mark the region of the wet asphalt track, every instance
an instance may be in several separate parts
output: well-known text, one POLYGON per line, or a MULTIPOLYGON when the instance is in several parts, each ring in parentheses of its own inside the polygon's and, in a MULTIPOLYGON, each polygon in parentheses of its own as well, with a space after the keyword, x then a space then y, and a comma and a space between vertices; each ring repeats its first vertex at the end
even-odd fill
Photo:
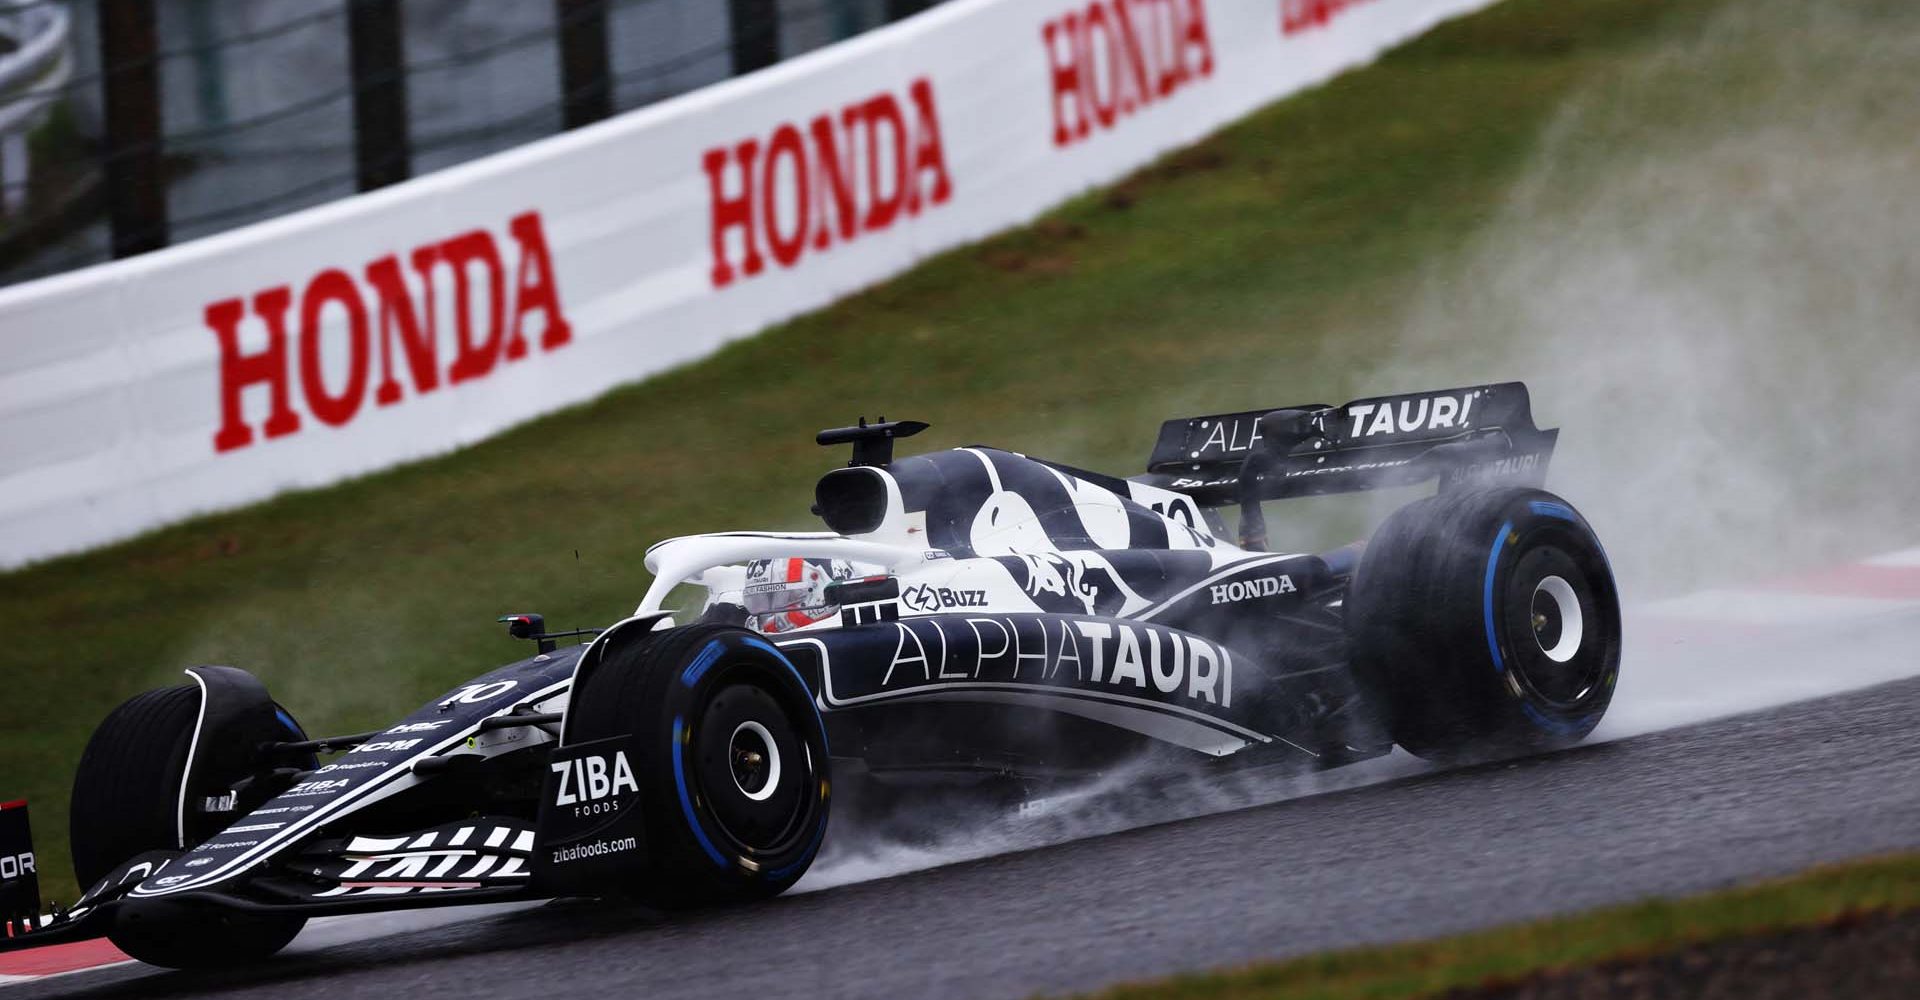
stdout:
MULTIPOLYGON (((1687 893, 1868 854, 1920 847, 1920 676, 1692 725, 1637 733, 1541 759, 1437 773, 1399 756, 1360 766, 1370 784, 866 881, 847 882, 744 910, 666 920, 583 902, 523 908, 422 928, 391 917, 341 938, 347 922, 311 931, 273 966, 209 977, 128 965, 7 988, 6 1000, 51 996, 170 996, 461 998, 537 996, 761 997, 1020 997, 1337 947, 1440 934, 1655 895, 1687 893)), ((1727 691, 1731 710, 1746 709, 1766 684, 1852 673, 1856 682, 1913 673, 1915 622, 1900 622, 1857 649, 1758 642, 1729 650, 1687 676, 1694 692, 1727 691)), ((1699 651, 1664 654, 1694 665, 1699 651)), ((1653 676, 1662 658, 1642 658, 1653 676)))

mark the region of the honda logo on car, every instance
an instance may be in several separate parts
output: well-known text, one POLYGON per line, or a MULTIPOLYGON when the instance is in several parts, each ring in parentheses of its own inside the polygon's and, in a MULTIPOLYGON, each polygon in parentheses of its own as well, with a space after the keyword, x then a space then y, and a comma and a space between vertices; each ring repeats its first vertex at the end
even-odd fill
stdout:
POLYGON ((1254 598, 1294 593, 1298 590, 1289 575, 1282 575, 1248 580, 1238 580, 1210 586, 1211 604, 1234 603, 1254 598))
POLYGON ((1175 94, 1192 82, 1209 77, 1215 65, 1204 0, 1099 0, 1044 24, 1041 35, 1052 83, 1053 143, 1062 148, 1087 138, 1096 125, 1102 130, 1112 129, 1119 120, 1175 94))
POLYGON ((1470 425, 1470 410, 1482 392, 1476 390, 1456 396, 1452 394, 1393 402, 1352 404, 1347 411, 1352 422, 1348 437, 1354 439, 1379 435, 1448 428, 1467 429, 1470 425))
POLYGON ((260 430, 269 440, 299 431, 303 420, 292 404, 295 374, 308 412, 327 426, 345 426, 361 411, 370 389, 376 406, 397 405, 406 395, 398 372, 404 366, 416 396, 437 390, 443 377, 449 386, 485 377, 502 362, 524 359, 534 338, 542 351, 553 351, 571 341, 571 327, 563 312, 552 259, 538 212, 527 212, 509 219, 506 236, 516 251, 510 264, 493 232, 480 228, 416 247, 406 256, 420 294, 411 290, 400 256, 391 253, 368 262, 358 277, 334 266, 310 276, 298 297, 296 344, 290 349, 289 319, 296 302, 293 286, 280 285, 206 305, 203 320, 219 341, 220 426, 213 438, 215 452, 228 452, 254 443, 254 428, 243 411, 243 395, 251 387, 264 386, 268 406, 260 430), (442 370, 435 304, 450 287, 453 356, 442 370), (476 292, 487 305, 480 316, 473 307, 476 292))
POLYGON ((624 791, 638 792, 638 785, 624 750, 613 754, 611 765, 605 756, 589 756, 550 764, 551 771, 560 776, 555 804, 559 806, 573 805, 601 800, 624 791))
POLYGON ((702 160, 711 200, 712 287, 725 288, 741 276, 751 277, 765 270, 764 248, 782 268, 793 268, 807 252, 827 251, 837 241, 851 242, 861 234, 887 230, 899 220, 950 200, 952 189, 932 82, 924 76, 909 83, 905 102, 886 91, 814 117, 804 128, 792 122, 781 123, 763 140, 757 137, 705 151, 702 160))
POLYGON ((944 609, 985 607, 987 603, 986 590, 961 590, 946 588, 937 588, 922 584, 908 588, 900 594, 899 601, 909 609, 924 612, 935 612, 944 609))

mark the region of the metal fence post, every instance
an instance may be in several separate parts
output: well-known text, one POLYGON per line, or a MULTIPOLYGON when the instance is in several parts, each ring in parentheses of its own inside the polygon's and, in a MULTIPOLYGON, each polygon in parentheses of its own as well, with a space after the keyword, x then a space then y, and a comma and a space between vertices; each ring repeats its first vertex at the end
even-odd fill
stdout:
POLYGON ((607 0, 555 0, 560 54, 563 128, 572 129, 609 117, 613 112, 613 95, 607 26, 607 0))
POLYGON ((352 78, 356 159, 359 191, 368 191, 406 180, 411 174, 411 152, 400 0, 347 0, 348 40, 352 78))
POLYGON ((120 258, 164 247, 169 243, 166 176, 162 144, 160 84, 154 0, 101 0, 98 8, 105 140, 104 170, 113 257, 120 258))
POLYGON ((779 28, 779 12, 776 0, 728 0, 733 74, 740 75, 775 64, 780 60, 779 28))

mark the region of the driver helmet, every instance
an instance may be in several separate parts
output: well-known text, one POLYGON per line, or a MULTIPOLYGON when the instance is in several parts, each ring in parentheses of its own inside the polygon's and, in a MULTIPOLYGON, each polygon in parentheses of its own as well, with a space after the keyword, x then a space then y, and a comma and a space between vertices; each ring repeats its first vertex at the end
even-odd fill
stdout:
POLYGON ((852 578, 853 567, 845 560, 789 558, 752 561, 749 565, 742 595, 750 626, 765 634, 789 632, 837 616, 839 607, 829 602, 826 591, 832 582, 852 578))

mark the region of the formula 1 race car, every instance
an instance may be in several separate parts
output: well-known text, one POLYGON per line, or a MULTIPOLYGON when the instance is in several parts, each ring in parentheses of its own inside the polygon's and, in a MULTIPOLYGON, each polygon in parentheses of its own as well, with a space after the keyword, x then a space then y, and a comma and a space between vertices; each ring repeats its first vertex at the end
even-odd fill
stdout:
POLYGON ((827 533, 726 532, 669 539, 648 550, 653 582, 631 617, 604 629, 549 634, 540 615, 508 615, 509 633, 537 644, 535 655, 476 677, 378 732, 311 739, 252 675, 230 667, 191 667, 192 684, 136 695, 100 724, 79 763, 71 807, 73 861, 85 894, 73 909, 8 922, 1 949, 105 934, 132 957, 173 968, 228 964, 274 954, 314 915, 545 897, 623 894, 665 908, 771 897, 796 883, 819 851, 835 795, 970 782, 1032 789, 1144 760, 1183 767, 1336 766, 1403 748, 1424 758, 1463 759, 1555 749, 1583 739, 1609 706, 1620 659, 1620 611, 1608 560, 1587 522, 1565 501, 1539 489, 1559 432, 1534 428, 1525 386, 1509 384, 1167 421, 1144 474, 1126 480, 981 446, 895 459, 893 443, 926 425, 886 421, 820 432, 820 444, 853 446, 852 462, 818 481, 814 508, 827 533), (1413 485, 1436 480, 1439 491, 1395 511, 1368 541, 1319 554, 1267 553, 1264 501, 1413 485), (678 611, 666 607, 689 584, 705 592, 678 611), (1237 533, 1221 512, 1238 507, 1237 533))

